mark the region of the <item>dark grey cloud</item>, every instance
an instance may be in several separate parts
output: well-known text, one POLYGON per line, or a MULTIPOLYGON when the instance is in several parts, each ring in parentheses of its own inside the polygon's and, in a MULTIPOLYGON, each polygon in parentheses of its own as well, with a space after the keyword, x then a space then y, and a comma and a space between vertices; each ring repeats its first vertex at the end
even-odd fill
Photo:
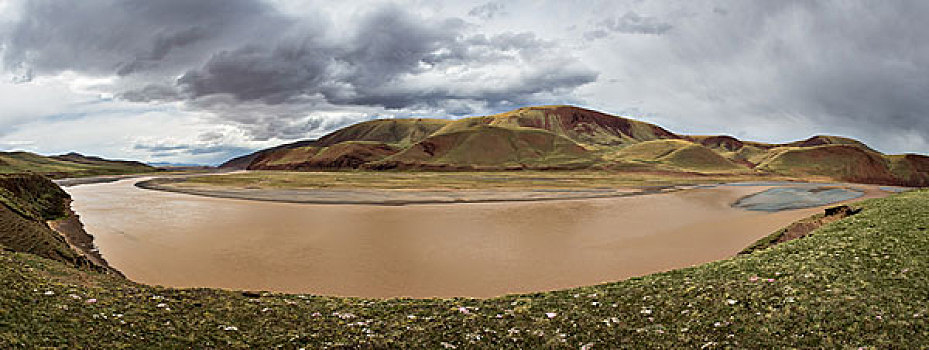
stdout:
POLYGON ((641 15, 633 11, 627 11, 624 15, 605 19, 597 23, 597 29, 583 33, 586 39, 598 39, 606 37, 611 33, 636 34, 649 34, 656 35, 665 34, 673 28, 673 25, 654 17, 641 15))
POLYGON ((491 1, 493 2, 488 2, 473 8, 468 12, 468 16, 476 17, 484 20, 488 20, 503 14, 505 13, 505 3, 498 1, 491 1))
POLYGON ((284 44, 272 49, 255 46, 246 47, 236 50, 217 53, 200 69, 189 71, 176 81, 183 93, 193 98, 217 94, 229 94, 242 101, 261 100, 269 104, 284 103, 293 96, 316 93, 329 79, 328 74, 330 58, 307 42, 297 46, 284 44))
MULTIPOLYGON (((486 35, 473 32, 473 26, 458 18, 424 18, 399 5, 376 5, 359 14, 337 20, 351 24, 336 32, 331 20, 322 15, 299 18, 283 14, 269 3, 259 0, 156 1, 140 0, 91 0, 76 2, 37 0, 22 3, 22 19, 0 33, 4 46, 2 57, 6 70, 21 70, 24 81, 35 75, 52 75, 67 70, 93 75, 118 75, 116 97, 131 102, 181 102, 189 108, 211 112, 223 122, 239 123, 258 140, 270 137, 297 138, 316 127, 305 123, 308 112, 326 106, 357 106, 382 108, 398 111, 413 109, 455 114, 471 113, 482 108, 542 101, 555 92, 569 91, 596 80, 597 73, 582 66, 576 58, 558 50, 556 45, 527 32, 486 35), (505 85, 480 82, 474 79, 496 71, 515 72, 505 85), (485 73, 456 79, 443 73, 452 70, 485 73)), ((490 3, 483 13, 490 16, 502 9, 502 4, 490 3)))
POLYGON ((272 35, 291 25, 290 20, 262 2, 250 0, 210 0, 198 1, 176 0, 93 0, 79 1, 30 0, 22 2, 21 19, 3 32, 3 62, 7 69, 26 66, 38 75, 53 74, 67 69, 96 74, 118 73, 124 75, 140 71, 157 70, 161 72, 169 72, 201 61, 204 51, 272 35))
POLYGON ((859 138, 882 150, 912 149, 916 145, 929 145, 929 87, 929 36, 924 35, 925 20, 929 17, 929 2, 886 2, 879 5, 865 1, 778 1, 761 3, 735 2, 727 4, 723 13, 717 11, 685 21, 663 36, 671 57, 654 56, 665 68, 653 67, 651 79, 665 83, 676 82, 678 91, 684 91, 695 100, 712 110, 719 124, 749 129, 762 122, 781 124, 799 122, 805 126, 779 138, 785 139, 805 137, 815 133, 833 133, 859 138))
POLYGON ((199 159, 205 160, 205 163, 213 164, 217 164, 233 157, 253 151, 249 148, 218 144, 172 144, 150 143, 136 143, 131 147, 135 150, 145 151, 153 158, 164 158, 181 159, 193 157, 199 159))
POLYGON ((133 61, 121 65, 116 73, 122 76, 130 74, 136 71, 149 69, 154 67, 169 54, 172 50, 194 44, 198 41, 205 39, 208 35, 207 31, 202 27, 192 27, 168 34, 162 33, 156 35, 150 51, 139 55, 133 61))
MULTIPOLYGON (((188 71, 178 81, 178 86, 189 97, 194 99, 217 94, 228 94, 241 101, 259 100, 270 105, 292 103, 301 97, 320 96, 327 102, 338 105, 381 106, 391 110, 412 107, 440 107, 456 100, 472 100, 494 105, 502 103, 521 103, 532 100, 533 96, 541 92, 570 89, 595 81, 598 74, 590 70, 553 68, 550 72, 539 70, 514 82, 516 88, 507 92, 487 86, 477 90, 463 91, 453 84, 441 84, 437 86, 418 86, 403 79, 455 66, 474 68, 502 62, 517 65, 520 55, 531 56, 554 48, 554 44, 540 39, 531 33, 505 33, 491 36, 462 34, 466 24, 458 19, 429 20, 415 16, 394 5, 376 9, 360 19, 354 33, 346 40, 335 43, 318 42, 308 38, 278 43, 272 48, 254 46, 216 54, 201 68, 188 71)), ((474 111, 460 106, 452 112, 474 111)), ((563 56, 549 52, 558 58, 563 56)))
POLYGON ((148 84, 143 87, 126 91, 120 94, 120 97, 131 102, 144 102, 167 101, 176 101, 182 98, 181 97, 180 93, 176 87, 169 85, 155 83, 148 84))
POLYGON ((159 152, 174 151, 185 150, 191 147, 184 145, 164 145, 142 144, 134 144, 132 149, 140 150, 144 150, 154 152, 159 152))

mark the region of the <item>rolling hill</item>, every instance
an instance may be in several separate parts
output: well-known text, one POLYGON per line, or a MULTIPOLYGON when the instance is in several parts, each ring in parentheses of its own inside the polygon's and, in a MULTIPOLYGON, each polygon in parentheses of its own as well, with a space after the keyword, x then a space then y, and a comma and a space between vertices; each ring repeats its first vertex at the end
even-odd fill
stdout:
POLYGON ((867 183, 914 186, 929 186, 929 157, 918 155, 885 155, 856 140, 835 136, 818 135, 804 140, 782 144, 769 144, 742 140, 726 135, 679 135, 656 125, 572 106, 541 106, 521 108, 501 114, 452 120, 438 119, 396 119, 374 120, 349 126, 315 140, 306 140, 263 150, 228 161, 220 168, 259 170, 296 170, 300 171, 360 169, 375 170, 566 170, 583 169, 629 171, 650 171, 695 174, 771 174, 802 178, 817 178, 867 183))
POLYGON ((112 160, 72 153, 56 156, 44 156, 32 153, 18 151, 20 152, 0 152, 0 174, 27 173, 36 173, 53 178, 90 176, 99 175, 113 175, 128 174, 157 171, 156 168, 139 162, 131 161, 112 160))

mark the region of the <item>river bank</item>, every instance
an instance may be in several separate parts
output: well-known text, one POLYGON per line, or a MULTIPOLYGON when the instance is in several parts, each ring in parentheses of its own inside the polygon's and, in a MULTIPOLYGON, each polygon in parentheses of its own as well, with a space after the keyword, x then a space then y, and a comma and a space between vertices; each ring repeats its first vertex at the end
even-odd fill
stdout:
MULTIPOLYGON (((724 186, 681 186, 642 196, 641 189, 607 198, 560 200, 511 201, 461 204, 361 205, 298 204, 263 201, 236 200, 139 189, 134 179, 110 183, 70 187, 76 210, 95 237, 105 258, 135 281, 181 287, 213 287, 369 297, 446 297, 455 296, 488 297, 510 293, 551 290, 617 280, 731 257, 753 242, 797 220, 821 211, 820 207, 769 213, 749 211, 731 206, 737 199, 775 187, 773 183, 724 186)), ((379 191, 417 195, 417 191, 405 189, 379 191)))
POLYGON ((884 348, 918 348, 929 341, 929 311, 925 304, 929 266, 924 254, 929 247, 929 192, 916 191, 856 203, 864 209, 852 218, 829 223, 809 236, 739 257, 633 279, 550 292, 510 295, 488 299, 456 298, 428 299, 365 299, 204 289, 179 289, 150 286, 91 272, 29 254, 0 251, 0 311, 0 320, 8 327, 0 327, 0 347, 42 348, 47 347, 112 348, 138 347, 205 348, 583 348, 884 348))
POLYGON ((198 186, 185 183, 184 179, 164 178, 157 178, 138 182, 134 186, 145 189, 220 198, 290 203, 315 204, 342 204, 395 206, 419 204, 448 204, 510 202, 522 202, 558 200, 607 198, 661 193, 692 187, 690 186, 657 186, 645 188, 559 189, 518 190, 514 189, 504 190, 432 189, 280 189, 240 188, 202 185, 198 186))

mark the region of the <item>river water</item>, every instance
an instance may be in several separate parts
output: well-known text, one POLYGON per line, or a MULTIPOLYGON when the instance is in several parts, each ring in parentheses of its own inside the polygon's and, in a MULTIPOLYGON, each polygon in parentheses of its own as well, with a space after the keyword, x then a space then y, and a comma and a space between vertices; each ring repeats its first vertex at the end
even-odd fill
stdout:
POLYGON ((756 240, 796 220, 821 211, 815 208, 770 212, 747 211, 730 205, 741 197, 770 188, 766 186, 723 186, 633 197, 555 201, 392 206, 295 204, 215 198, 139 189, 133 186, 137 178, 108 183, 67 187, 74 200, 72 204, 106 260, 134 281, 176 287, 205 287, 371 297, 494 296, 509 293, 543 291, 623 279, 730 257, 756 240))

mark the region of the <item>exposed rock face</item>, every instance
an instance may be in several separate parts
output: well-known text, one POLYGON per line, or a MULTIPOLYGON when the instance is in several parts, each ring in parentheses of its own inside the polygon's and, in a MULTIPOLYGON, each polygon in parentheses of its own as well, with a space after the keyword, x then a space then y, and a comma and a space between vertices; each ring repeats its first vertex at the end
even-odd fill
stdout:
POLYGON ((846 205, 842 205, 838 206, 832 207, 824 209, 826 217, 833 216, 840 216, 845 217, 853 215, 859 213, 862 209, 854 209, 846 205))

